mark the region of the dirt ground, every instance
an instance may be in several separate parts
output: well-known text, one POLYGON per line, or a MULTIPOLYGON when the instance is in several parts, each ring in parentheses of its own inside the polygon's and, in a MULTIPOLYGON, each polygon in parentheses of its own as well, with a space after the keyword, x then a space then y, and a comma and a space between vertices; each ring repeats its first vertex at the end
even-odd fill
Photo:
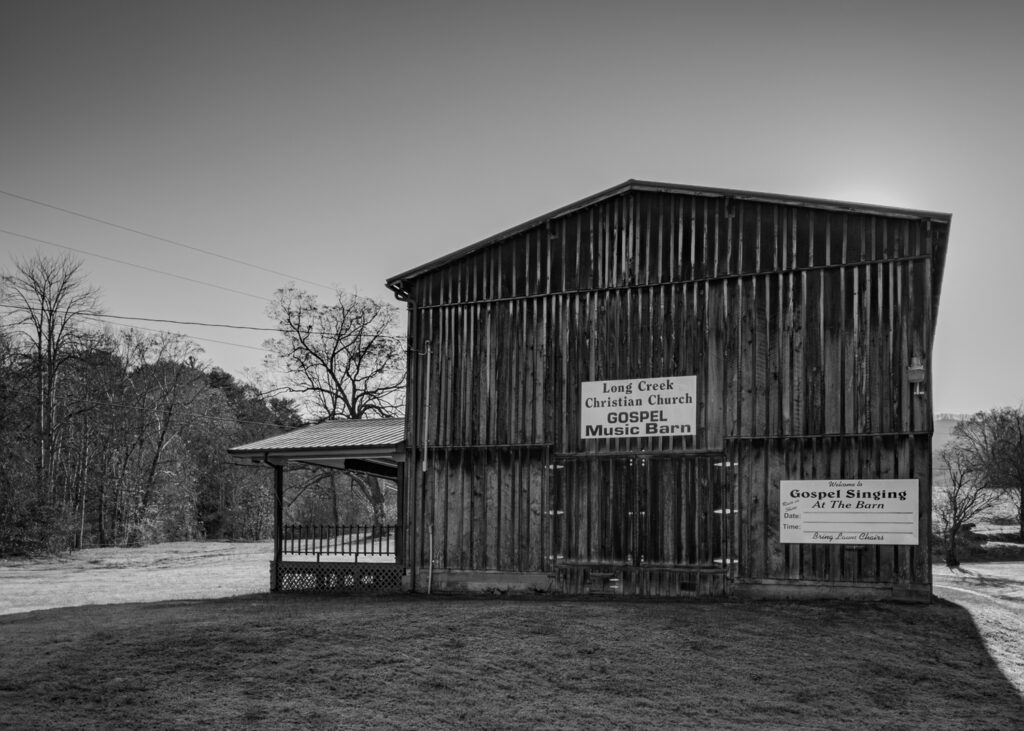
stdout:
POLYGON ((273 554, 272 542, 254 543, 198 542, 169 543, 137 548, 108 548, 86 549, 61 558, 0 560, 0 615, 73 606, 217 598, 265 592, 269 590, 269 564, 273 554))
POLYGON ((957 605, 969 612, 989 653, 1007 678, 1024 697, 1024 562, 967 563, 952 571, 943 565, 933 565, 933 595, 957 605))

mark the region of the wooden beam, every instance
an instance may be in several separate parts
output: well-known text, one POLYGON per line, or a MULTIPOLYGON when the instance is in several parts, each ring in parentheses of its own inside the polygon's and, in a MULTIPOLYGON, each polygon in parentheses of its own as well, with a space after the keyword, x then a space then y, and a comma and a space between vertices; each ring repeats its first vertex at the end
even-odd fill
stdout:
POLYGON ((274 464, 275 517, 274 534, 274 570, 272 574, 271 591, 280 591, 280 580, 278 571, 282 558, 282 543, 284 491, 284 466, 279 464, 274 464))

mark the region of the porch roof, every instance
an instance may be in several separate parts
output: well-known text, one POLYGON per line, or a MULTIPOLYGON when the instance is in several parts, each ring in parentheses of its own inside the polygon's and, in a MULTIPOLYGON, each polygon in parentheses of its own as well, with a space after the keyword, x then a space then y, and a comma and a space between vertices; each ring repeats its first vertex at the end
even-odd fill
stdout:
POLYGON ((326 421, 246 444, 230 448, 227 452, 232 456, 275 465, 281 465, 293 462, 367 473, 391 479, 397 478, 398 464, 404 460, 405 448, 405 418, 378 419, 326 421))

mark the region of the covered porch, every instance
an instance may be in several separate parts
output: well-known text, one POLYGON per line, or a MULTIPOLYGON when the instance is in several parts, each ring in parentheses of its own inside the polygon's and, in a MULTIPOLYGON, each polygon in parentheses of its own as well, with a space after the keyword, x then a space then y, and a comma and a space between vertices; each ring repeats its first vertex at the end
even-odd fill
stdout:
POLYGON ((274 470, 274 552, 270 567, 270 591, 309 591, 339 593, 401 591, 405 583, 403 499, 404 492, 402 463, 405 455, 405 421, 401 418, 328 421, 229 449, 229 455, 267 465, 274 470), (379 521, 352 525, 291 523, 285 521, 286 468, 290 465, 307 465, 330 468, 392 481, 397 489, 397 520, 387 523, 379 521))

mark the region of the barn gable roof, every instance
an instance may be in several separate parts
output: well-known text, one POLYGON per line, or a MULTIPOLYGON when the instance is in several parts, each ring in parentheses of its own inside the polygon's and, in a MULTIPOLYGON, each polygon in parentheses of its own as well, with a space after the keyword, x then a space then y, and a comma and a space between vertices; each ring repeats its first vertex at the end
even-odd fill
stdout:
MULTIPOLYGON (((404 299, 404 283, 444 267, 489 246, 549 221, 565 216, 602 201, 634 191, 674 193, 707 197, 782 204, 793 206, 901 218, 933 221, 949 225, 952 214, 939 212, 776 194, 728 189, 690 186, 632 179, 535 218, 470 245, 386 279, 386 285, 394 291, 399 299, 404 299)), ((941 282, 941 268, 945 254, 944 250, 938 253, 940 270, 936 279, 941 282)))

